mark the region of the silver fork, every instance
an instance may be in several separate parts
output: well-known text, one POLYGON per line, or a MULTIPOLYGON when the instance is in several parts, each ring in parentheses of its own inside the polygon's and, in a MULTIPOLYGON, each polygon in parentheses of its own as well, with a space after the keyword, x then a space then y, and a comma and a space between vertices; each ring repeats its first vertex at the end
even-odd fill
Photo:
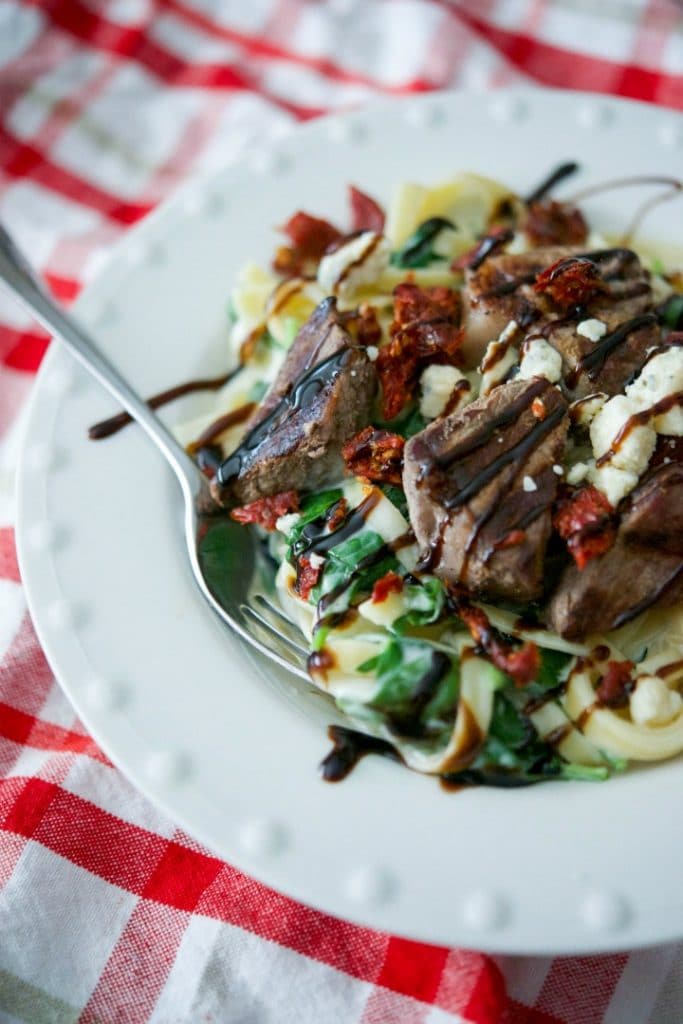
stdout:
POLYGON ((109 362, 83 327, 50 297, 7 231, 0 224, 0 279, 48 331, 61 341, 86 368, 117 400, 145 431, 172 468, 180 485, 184 502, 184 538, 194 579, 201 593, 213 610, 244 640, 268 658, 302 678, 310 680, 306 667, 307 651, 303 634, 291 623, 277 606, 271 565, 251 531, 235 523, 226 514, 217 514, 206 479, 193 461, 147 404, 109 362))

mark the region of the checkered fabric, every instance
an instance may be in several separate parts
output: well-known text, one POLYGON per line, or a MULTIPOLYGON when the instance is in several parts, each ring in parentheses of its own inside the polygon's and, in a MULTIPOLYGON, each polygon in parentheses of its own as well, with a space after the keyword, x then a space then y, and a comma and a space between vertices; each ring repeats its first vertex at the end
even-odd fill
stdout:
MULTIPOLYGON (((54 681, 28 618, 15 555, 13 485, 24 406, 48 340, 5 296, 0 296, 0 1022, 179 1022, 425 1024, 599 1024, 679 1024, 683 1019, 681 948, 672 946, 629 954, 575 958, 499 958, 414 943, 334 920, 271 891, 217 859, 178 830, 133 790, 84 731, 54 681)), ((474 3, 421 0, 0 0, 0 215, 59 298, 69 303, 100 268, 111 244, 186 178, 222 165, 257 140, 323 113, 362 103, 373 96, 449 87, 484 88, 524 82, 602 91, 683 109, 683 9, 669 0, 484 0, 474 3)))

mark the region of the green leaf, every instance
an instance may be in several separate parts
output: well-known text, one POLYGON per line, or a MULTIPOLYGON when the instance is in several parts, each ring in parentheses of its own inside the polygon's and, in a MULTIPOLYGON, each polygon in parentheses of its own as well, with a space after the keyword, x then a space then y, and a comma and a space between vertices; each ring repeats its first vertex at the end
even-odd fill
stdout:
POLYGON ((570 663, 574 660, 574 655, 564 652, 542 648, 540 652, 541 658, 541 667, 536 682, 543 687, 550 688, 565 680, 570 663))
POLYGON ((495 739, 508 750, 519 751, 538 737, 532 723, 506 697, 503 692, 497 692, 495 696, 493 713, 488 735, 495 739))
MULTIPOLYGON (((445 726, 448 714, 453 718, 458 687, 457 662, 425 641, 406 638, 392 638, 381 653, 375 658, 370 660, 377 679, 377 690, 368 705, 390 717, 392 725, 399 731, 409 725, 411 732, 422 732, 426 724, 431 723, 431 731, 445 726)), ((370 661, 360 668, 366 671, 370 661)))
POLYGON ((683 295, 676 295, 670 297, 665 303, 660 314, 664 324, 672 330, 680 329, 683 325, 683 295))
POLYGON ((408 519, 408 509, 406 496, 402 488, 391 484, 379 484, 380 488, 387 499, 400 511, 404 518, 408 519))
POLYGON ((441 581, 433 577, 423 577, 419 583, 409 583, 404 585, 403 595, 408 609, 406 613, 393 623, 393 629, 397 632, 403 632, 409 627, 417 627, 424 626, 437 622, 441 617, 444 611, 446 599, 445 588, 441 581))
POLYGON ((410 237, 402 248, 396 252, 392 253, 391 262, 393 266, 406 269, 416 269, 426 267, 431 263, 443 259, 433 251, 433 243, 440 232, 445 228, 454 229, 455 225, 450 221, 441 217, 433 217, 423 222, 410 237))
POLYGON ((373 531, 365 530, 342 542, 329 550, 321 581, 311 594, 315 601, 334 591, 337 595, 334 600, 325 610, 325 616, 337 614, 358 603, 370 595, 375 582, 389 571, 398 571, 402 568, 386 545, 381 536, 373 531), (386 549, 386 553, 375 559, 372 555, 376 555, 386 549), (362 565, 365 560, 368 564, 362 565))
POLYGON ((310 495, 303 499, 301 506, 298 520, 289 535, 289 545, 286 559, 292 563, 307 546, 307 539, 303 529, 313 522, 320 527, 321 532, 324 527, 324 516, 330 507, 342 498, 343 492, 339 487, 310 495))

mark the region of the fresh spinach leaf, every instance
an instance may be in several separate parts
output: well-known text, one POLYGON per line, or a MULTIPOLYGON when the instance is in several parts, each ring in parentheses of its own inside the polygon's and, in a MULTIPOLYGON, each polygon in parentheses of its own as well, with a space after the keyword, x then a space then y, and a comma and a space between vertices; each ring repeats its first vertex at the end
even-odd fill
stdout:
POLYGON ((404 585, 403 596, 409 610, 392 625, 395 631, 401 633, 410 627, 424 626, 437 622, 442 616, 446 601, 446 593, 443 583, 434 577, 424 577, 419 583, 408 583, 404 585))
POLYGON ((408 509, 406 496, 402 488, 391 484, 380 484, 380 488, 385 496, 401 513, 407 519, 408 517, 408 509))
POLYGON ((393 266, 406 269, 414 269, 423 268, 443 258, 434 252, 433 244, 440 232, 446 228, 454 229, 455 225, 444 217, 432 217, 420 224, 401 249, 393 253, 391 257, 391 262, 393 266))

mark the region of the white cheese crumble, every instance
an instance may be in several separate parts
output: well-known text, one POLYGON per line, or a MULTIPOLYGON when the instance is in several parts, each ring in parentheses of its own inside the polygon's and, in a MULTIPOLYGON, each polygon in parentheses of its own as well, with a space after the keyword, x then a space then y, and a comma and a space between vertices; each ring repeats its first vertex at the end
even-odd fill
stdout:
POLYGON ((319 554, 313 551, 308 557, 309 562, 312 568, 317 569, 322 567, 325 561, 324 557, 319 554))
POLYGON ((544 339, 533 337, 524 343, 519 376, 524 379, 529 379, 535 377, 543 377, 553 384, 559 381, 562 375, 562 358, 560 353, 544 339))
POLYGON ((566 471, 566 479, 569 484, 573 486, 577 485, 583 481, 588 476, 590 468, 589 464, 581 461, 576 463, 566 471))
POLYGON ((518 363, 519 353, 516 347, 511 344, 519 329, 518 324, 514 321, 510 321, 503 330, 498 338, 488 344, 479 368, 481 376, 480 396, 485 396, 505 379, 510 370, 518 363))
POLYGON ((374 232, 365 232, 343 245, 335 251, 323 257, 318 268, 317 281, 326 296, 332 294, 344 299, 354 294, 361 287, 373 284, 388 267, 391 253, 390 245, 386 239, 374 232))
POLYGON ((532 477, 528 475, 524 475, 522 483, 524 492, 535 492, 538 488, 536 483, 532 477))
MULTIPOLYGON (((460 370, 453 366, 432 364, 422 372, 420 379, 421 394, 420 407, 420 413, 427 419, 435 419, 443 413, 456 386, 467 380, 460 370)), ((469 401, 469 389, 464 389, 452 410, 454 411, 469 401)))
POLYGON ((373 345, 366 346, 366 353, 369 360, 373 362, 377 360, 379 353, 378 347, 373 345))
MULTIPOLYGON (((607 401, 592 421, 590 427, 590 436, 594 454, 598 459, 607 453, 620 432, 639 409, 626 395, 616 395, 607 401)), ((636 424, 628 432, 611 455, 609 461, 615 467, 633 472, 639 475, 645 470, 656 443, 655 431, 650 425, 636 424)))
POLYGON ((277 530, 285 535, 289 535, 293 528, 300 519, 300 513, 291 513, 289 514, 284 514, 277 519, 275 525, 277 530))
POLYGON ((564 476, 564 469, 561 465, 557 464, 553 464, 552 471, 558 476, 564 476))
POLYGON ((607 333, 607 325, 602 321, 595 318, 589 318, 578 323, 576 330, 578 334, 597 344, 597 342, 607 333))
POLYGON ((602 408, 607 400, 608 396, 602 392, 596 392, 571 403, 569 411, 573 422, 583 426, 588 426, 592 420, 602 408))
POLYGON ((587 474, 595 487, 603 493, 613 507, 616 508, 621 501, 636 485, 638 481, 638 475, 632 472, 614 467, 609 462, 599 467, 594 465, 589 468, 587 474))
POLYGON ((683 700, 678 692, 669 689, 660 677, 652 675, 645 675, 637 678, 635 688, 630 697, 630 714, 634 723, 643 726, 665 725, 678 715, 683 707, 683 700))
MULTIPOLYGON (((663 399, 670 395, 683 390, 683 348, 679 346, 672 346, 665 351, 654 356, 646 363, 638 377, 626 389, 626 394, 638 411, 650 408, 663 399)), ((679 405, 656 417, 654 422, 656 432, 683 436, 683 410, 679 405)))

